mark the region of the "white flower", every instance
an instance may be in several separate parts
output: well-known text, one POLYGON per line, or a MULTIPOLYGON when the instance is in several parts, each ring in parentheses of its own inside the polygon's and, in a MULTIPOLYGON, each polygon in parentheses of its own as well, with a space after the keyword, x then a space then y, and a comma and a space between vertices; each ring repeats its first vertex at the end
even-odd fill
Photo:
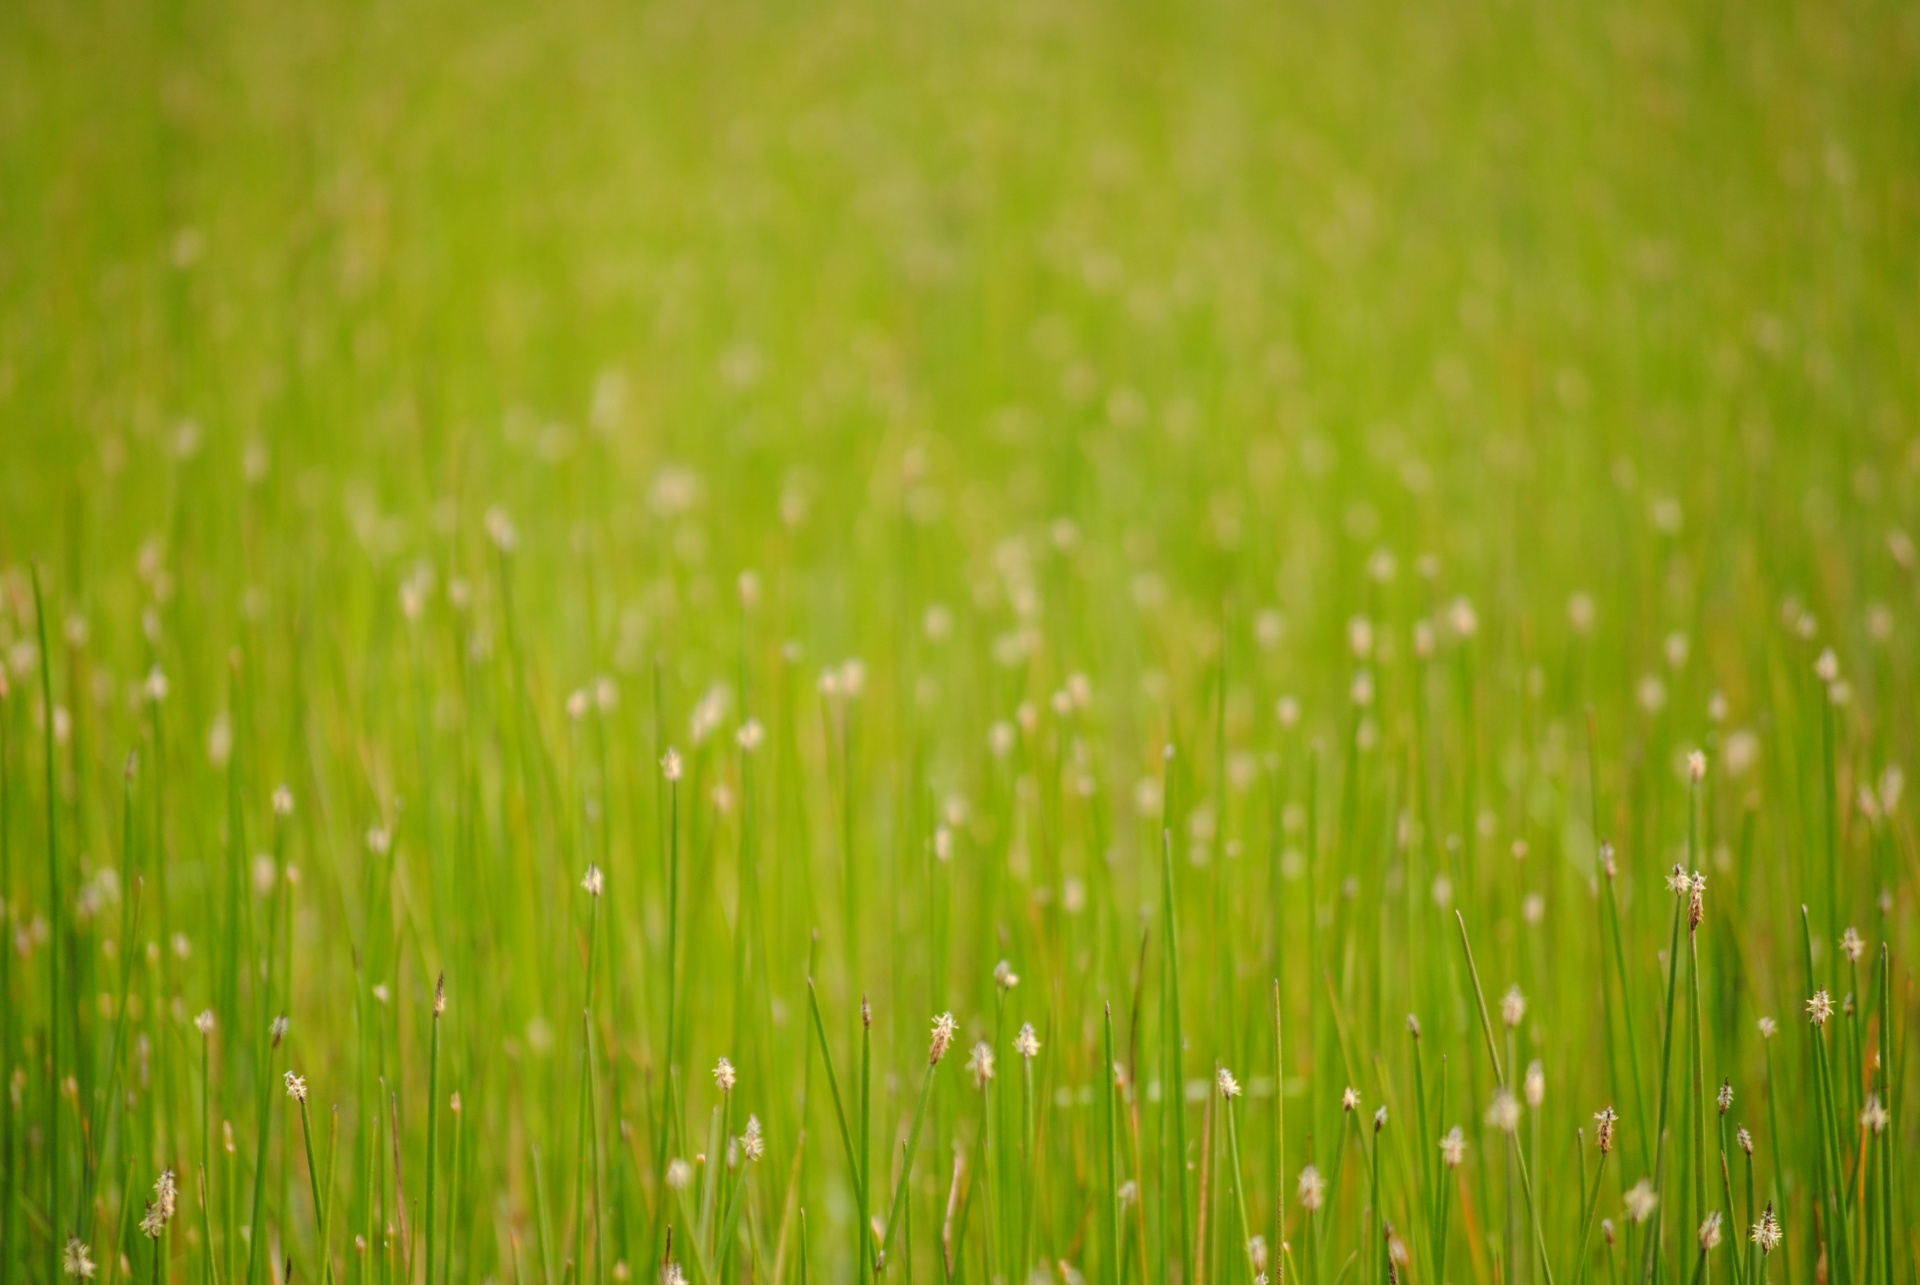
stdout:
POLYGON ((1463 1131, 1456 1125, 1440 1141, 1439 1147, 1442 1153, 1443 1163, 1450 1168, 1458 1168, 1464 1161, 1466 1142, 1463 1131))
POLYGON ((1730 1110, 1733 1102, 1733 1092, 1730 1081, 1724 1081, 1716 1096, 1716 1101, 1720 1113, 1724 1114, 1730 1110))
POLYGON ((950 1047, 956 1033, 956 1023, 952 1012, 943 1012, 933 1019, 930 1042, 929 1065, 935 1065, 942 1059, 950 1047))
POLYGON ((1759 1221, 1753 1225, 1750 1234, 1750 1239, 1761 1251, 1763 1256, 1769 1254, 1780 1245, 1783 1235, 1783 1230, 1774 1212, 1773 1206, 1770 1201, 1763 1212, 1759 1221))
POLYGON ((1216 1071, 1216 1084, 1221 1095, 1228 1100, 1241 1096, 1242 1089, 1228 1068, 1223 1066, 1216 1071))
POLYGON ((971 1051, 966 1067, 978 1087, 983 1088, 995 1075, 995 1059, 991 1047, 984 1041, 976 1043, 971 1051))
POLYGON ((1527 1006, 1527 1002, 1519 987, 1515 984, 1501 999, 1501 1012, 1503 1020, 1509 1028, 1517 1027, 1523 1019, 1527 1006))
POLYGON ((1687 769, 1689 780, 1694 783, 1698 783, 1703 780, 1706 773, 1707 763, 1705 754, 1698 750, 1690 752, 1687 758, 1687 769))
POLYGON ((1002 959, 995 967, 993 974, 996 984, 1004 991, 1009 991, 1017 986, 1020 980, 1019 974, 1013 971, 1008 960, 1002 959))
POLYGON ((694 1175, 692 1165, 684 1159, 675 1157, 669 1164, 666 1175, 666 1184, 674 1190, 685 1190, 690 1186, 694 1175))
POLYGON ((1811 1023, 1817 1027, 1823 1027, 1830 1018, 1834 1007, 1829 993, 1824 989, 1819 989, 1807 1003, 1806 1007, 1811 1023))
POLYGON ((1707 1214, 1700 1227, 1698 1235, 1699 1245, 1703 1252, 1712 1250, 1722 1242, 1722 1214, 1718 1211, 1712 1211, 1707 1214))
POLYGON ((209 1036, 215 1028, 215 1016, 211 1009, 206 1009, 195 1017, 195 1026, 203 1036, 209 1036))
POLYGON ((663 775, 668 782, 677 782, 682 776, 682 765, 680 757, 675 749, 669 748, 662 757, 660 763, 663 775))
POLYGON ((586 871, 581 884, 582 888, 591 896, 598 898, 602 895, 604 887, 604 875, 597 865, 590 864, 586 871))
POLYGON ((1863 1128, 1875 1134, 1883 1133, 1890 1122, 1890 1115, 1877 1094, 1868 1094, 1861 1117, 1861 1124, 1863 1128))
POLYGON ((731 1093, 737 1082, 737 1075, 734 1067, 726 1057, 720 1057, 713 1071, 713 1076, 717 1086, 723 1093, 731 1093))
POLYGON ((1651 1215, 1658 1203, 1658 1196, 1647 1179, 1643 1178, 1624 1194, 1623 1200, 1629 1218, 1637 1224, 1644 1223, 1651 1215))
POLYGON ((1348 1086, 1343 1091, 1341 1097, 1341 1105, 1344 1112, 1353 1112, 1359 1107, 1361 1100, 1360 1092, 1354 1086, 1348 1086))
POLYGON ((288 1096, 296 1102, 304 1105, 307 1100, 308 1092, 306 1084, 303 1078, 289 1070, 284 1073, 285 1086, 288 1096))
POLYGON ((1513 1134, 1517 1129, 1521 1114, 1520 1104, 1505 1087, 1496 1091, 1486 1115, 1486 1121, 1488 1125, 1502 1132, 1513 1134))
POLYGON ((1758 1019, 1757 1026, 1759 1033, 1764 1040, 1771 1040, 1777 1033, 1777 1023, 1771 1016, 1764 1016, 1758 1019))
POLYGON ((1321 1207, 1324 1199, 1325 1183, 1315 1166, 1309 1164, 1302 1170, 1298 1181, 1297 1194, 1302 1207, 1310 1213, 1318 1211, 1321 1207))
POLYGON ((1030 1022, 1021 1027, 1014 1040, 1014 1048, 1022 1057, 1030 1060, 1037 1055, 1041 1047, 1034 1029, 1030 1022))
POLYGON ((1864 942, 1854 927, 1850 926, 1843 931, 1840 946, 1842 952, 1850 962, 1857 962, 1863 955, 1865 948, 1864 942))
POLYGON ((757 1161, 764 1157, 766 1147, 760 1123, 755 1115, 749 1115, 741 1141, 742 1152, 748 1161, 757 1161))
POLYGON ((1523 1081, 1523 1091, 1528 1107, 1537 1108, 1544 1102, 1546 1084, 1543 1065, 1536 1059, 1528 1065, 1523 1081))

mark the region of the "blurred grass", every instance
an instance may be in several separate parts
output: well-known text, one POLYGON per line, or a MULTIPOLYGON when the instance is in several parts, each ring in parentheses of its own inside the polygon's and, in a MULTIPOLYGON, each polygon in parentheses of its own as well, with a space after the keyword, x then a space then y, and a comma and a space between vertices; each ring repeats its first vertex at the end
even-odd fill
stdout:
MULTIPOLYGON (((1160 1070, 1234 1067, 1254 1100, 1236 1107, 1253 1227, 1301 1239, 1292 1181, 1308 1154, 1337 1185, 1316 1264, 1326 1285, 1360 1244, 1366 1162, 1332 1163, 1346 1082, 1412 1121, 1401 1013, 1419 1011, 1452 1079, 1432 1132, 1462 1120, 1474 1139, 1448 1270, 1531 1280, 1495 1205, 1512 1208, 1449 907, 1464 911, 1490 991, 1524 987, 1551 1120, 1527 1157, 1556 1253, 1585 1212, 1565 1147, 1609 1099, 1625 1117, 1603 1207, 1650 1169, 1650 1125, 1669 917, 1657 880, 1686 850, 1685 750, 1709 750, 1699 861, 1715 881, 1703 943, 1707 1080, 1732 1074, 1788 1222, 1794 1274, 1813 1278, 1820 1137, 1792 1096, 1810 1088, 1796 907, 1809 902, 1824 972, 1837 925, 1910 941, 1914 833, 1883 772, 1914 760, 1914 527, 1920 520, 1920 12, 1901 4, 996 5, 23 3, 0 9, 0 584, 10 977, 7 1269, 44 1263, 48 1158, 33 1139, 63 1074, 113 1135, 57 1158, 67 1211, 98 1168, 102 1226, 136 1209, 150 1168, 182 1169, 176 1274, 199 1273, 195 1011, 216 1009, 215 1118, 247 1123, 287 1058, 343 1116, 339 1226, 374 1234, 402 1203, 377 1131, 383 1099, 407 1143, 405 1198, 424 1190, 427 999, 444 968, 451 997, 439 1082, 463 1094, 464 1174, 440 1145, 456 1278, 565 1269, 596 1191, 595 1271, 659 1255, 661 1217, 687 1227, 655 1159, 703 1149, 713 1060, 730 1055, 769 1134, 735 1268, 794 1276, 802 1206, 814 1274, 845 1279, 855 1217, 802 1010, 811 967, 848 1094, 859 996, 876 1001, 872 1213, 886 1207, 931 1014, 949 1008, 1003 1063, 990 1116, 953 1060, 936 1091, 904 1239, 915 1279, 932 1279, 955 1144, 977 1179, 969 1269, 1003 1276, 1016 1244, 1113 1280, 1102 1231, 1101 1003, 1141 1078, 1119 1154, 1153 1216, 1120 1236, 1130 1278, 1187 1243, 1159 1158, 1184 1128, 1190 1165, 1219 1164, 1217 1116, 1158 1116, 1160 1070), (50 1065, 32 562, 48 579, 63 746, 72 1054, 50 1065), (666 1052, 668 795, 655 760, 682 750, 679 1034, 666 1052), (1617 843, 1630 996, 1604 1009, 1594 832, 1617 843), (1792 1027, 1785 1136, 1762 1118, 1761 1012, 1792 1027), (1277 1156, 1268 996, 1280 975, 1289 1030, 1290 1151, 1277 1156), (145 878, 132 1017, 113 1021, 127 891, 113 870, 145 878), (1012 1032, 1033 1021, 1041 1164, 1026 1166, 1012 1032), (1174 834, 1181 970, 1160 954, 1160 827, 1174 834), (608 873, 600 989, 585 987, 587 863, 608 873), (1814 657, 1830 646, 1847 681, 1829 774, 1814 657), (588 1149, 577 1014, 587 1005, 603 1057, 588 1149), (139 1039, 132 1107, 108 1109, 115 1036, 139 1039), (1180 976, 1184 1057, 1160 1038, 1165 979, 1180 976), (261 1014, 292 1013, 291 1050, 262 1061, 261 1014), (300 883, 271 883, 253 853, 283 840, 300 883), (855 655, 865 684, 856 699, 815 690, 855 655), (766 728, 752 775, 731 737, 749 715, 766 728), (142 758, 124 843, 120 778, 130 748, 142 758), (1835 785, 1836 898, 1828 892, 1827 781, 1835 785), (277 831, 269 795, 284 780, 298 805, 277 831), (489 510, 518 532, 509 555, 487 539, 489 510), (1002 995, 989 972, 1004 956, 1026 979, 1002 995)), ((275 1114, 268 1221, 312 1276, 318 1259, 292 1119, 275 1114)), ((1424 1247, 1433 1180, 1404 1153, 1380 1169, 1390 1220, 1424 1247)), ((1241 1279, 1225 1180, 1208 1169, 1213 1278, 1241 1279)), ((1874 1072, 1864 1006, 1843 1071, 1849 1120, 1874 1072)), ((1691 1271, 1675 1182, 1665 1271, 1691 1271)))

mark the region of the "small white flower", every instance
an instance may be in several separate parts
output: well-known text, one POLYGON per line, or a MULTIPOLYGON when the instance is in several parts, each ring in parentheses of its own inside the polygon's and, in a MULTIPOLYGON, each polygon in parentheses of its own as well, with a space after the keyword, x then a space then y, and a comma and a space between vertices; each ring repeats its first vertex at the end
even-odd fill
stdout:
POLYGON ((597 865, 590 864, 587 869, 583 878, 581 886, 589 895, 597 898, 602 895, 604 888, 604 875, 597 865))
POLYGON ((1004 991, 1009 991, 1019 985, 1020 977, 1011 967, 1009 961, 1003 959, 994 967, 993 976, 996 984, 1004 991))
POLYGON ((275 789, 272 796, 272 805, 274 813, 278 816, 285 817, 290 816, 294 809, 294 799, 290 788, 283 784, 275 789))
POLYGON ((296 1102, 303 1105, 307 1102, 308 1090, 305 1081, 291 1070, 284 1072, 285 1085, 288 1096, 296 1102))
POLYGON ((1643 1224, 1650 1217, 1658 1202, 1658 1196, 1647 1179, 1643 1178, 1624 1194, 1623 1201, 1629 1218, 1636 1224, 1643 1224))
POLYGON ((1771 1016, 1764 1016, 1758 1019, 1757 1025, 1759 1033, 1764 1040, 1771 1040, 1777 1033, 1777 1023, 1771 1016))
POLYGON ((1439 1142, 1443 1163, 1450 1168, 1459 1168, 1464 1162, 1466 1142, 1462 1129, 1455 1125, 1439 1142))
POLYGON ((662 757, 661 762, 662 774, 668 782, 677 782, 682 776, 682 765, 680 757, 675 749, 669 748, 662 757))
POLYGON ((1843 931, 1840 946, 1842 952, 1850 962, 1858 962, 1864 953, 1865 947, 1864 942, 1854 927, 1850 926, 1843 931))
POLYGON ((1700 1227, 1698 1235, 1699 1244, 1702 1251, 1710 1251, 1718 1246, 1722 1239, 1722 1214, 1718 1211, 1712 1211, 1707 1214, 1700 1227))
POLYGON ((90 1248, 77 1237, 69 1237, 66 1243, 62 1263, 62 1270, 65 1275, 86 1279, 92 1278, 95 1274, 96 1268, 90 1256, 90 1248))
POLYGON ((1025 1023, 1014 1039, 1014 1050, 1029 1061, 1039 1053, 1041 1044, 1031 1023, 1025 1023))
POLYGON ((712 1073, 717 1086, 723 1093, 731 1093, 737 1082, 737 1075, 735 1069, 727 1057, 721 1057, 717 1062, 712 1073))
POLYGON ((991 1047, 984 1041, 976 1043, 971 1051, 967 1064, 967 1070, 979 1088, 983 1088, 995 1075, 995 1059, 991 1047))
POLYGON ((690 1186, 694 1175, 692 1165, 684 1159, 675 1157, 669 1164, 666 1175, 666 1184, 674 1190, 685 1190, 690 1186))
POLYGON ((1506 1088, 1497 1090, 1486 1114, 1486 1121, 1488 1125, 1504 1133, 1513 1134, 1517 1129, 1521 1114, 1520 1104, 1506 1088))
POLYGON ((1309 1164, 1302 1170, 1298 1181, 1297 1194, 1302 1207, 1310 1213, 1319 1211, 1324 1199, 1325 1183, 1315 1166, 1309 1164))
POLYGON ((1531 1108, 1539 1108, 1544 1100, 1546 1085, 1543 1064, 1536 1060, 1529 1064, 1523 1079, 1523 1090, 1527 1105, 1531 1108))
POLYGON ((1877 1094, 1868 1094, 1861 1117, 1861 1124, 1863 1128, 1877 1135, 1883 1133, 1890 1122, 1890 1115, 1877 1094))
POLYGON ((1219 1091, 1224 1098, 1231 1100, 1241 1095, 1243 1089, 1231 1073, 1229 1069, 1223 1066, 1216 1071, 1216 1084, 1219 1091))
POLYGON ((1733 1092, 1730 1081, 1723 1081, 1716 1096, 1716 1102, 1721 1115, 1727 1113, 1731 1108, 1733 1101, 1733 1092))
POLYGON ((1810 1021, 1816 1027, 1823 1027, 1831 1017, 1834 1006, 1829 993, 1824 989, 1819 989, 1807 1003, 1806 1007, 1810 1021))
POLYGON ((741 1141, 742 1152, 747 1160, 757 1162, 764 1157, 766 1146, 760 1123, 755 1115, 749 1115, 741 1141))
POLYGON ((1752 1226, 1749 1239, 1761 1250, 1763 1256, 1769 1254, 1778 1247, 1783 1238, 1783 1230, 1774 1212, 1773 1206, 1770 1201, 1763 1212, 1759 1221, 1752 1226))
POLYGON ((198 1014, 195 1019, 195 1026, 203 1036, 209 1036, 215 1028, 215 1017, 212 1009, 207 1009, 198 1014))
POLYGON ((1501 999, 1501 1013, 1504 1023, 1510 1028, 1517 1027, 1525 1016, 1527 1002, 1519 987, 1515 984, 1501 999))
POLYGON ((956 1023, 952 1012, 943 1012, 933 1019, 930 1042, 929 1065, 936 1065, 944 1056, 950 1047, 956 1033, 956 1023))
POLYGON ((1694 783, 1699 783, 1704 779, 1707 767, 1706 755, 1702 751, 1696 750, 1689 753, 1687 760, 1687 769, 1689 780, 1694 783))
POLYGON ((1361 1096, 1359 1090, 1352 1086, 1347 1086, 1343 1091, 1341 1097, 1341 1105, 1344 1112, 1350 1113, 1356 1110, 1361 1102, 1361 1096))

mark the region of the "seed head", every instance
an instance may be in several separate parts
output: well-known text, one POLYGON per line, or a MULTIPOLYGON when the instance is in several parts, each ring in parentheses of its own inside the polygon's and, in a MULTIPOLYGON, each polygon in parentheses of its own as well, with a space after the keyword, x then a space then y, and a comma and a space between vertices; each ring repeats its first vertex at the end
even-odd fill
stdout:
POLYGON ((682 773, 682 765, 680 757, 675 749, 669 748, 661 758, 660 763, 664 778, 670 782, 676 782, 680 780, 682 773))
POLYGON ((1884 1132, 1890 1121, 1889 1112, 1877 1094, 1868 1094, 1861 1117, 1861 1126, 1877 1135, 1884 1132))
POLYGON ((288 1018, 283 1014, 276 1017, 270 1025, 270 1033, 272 1044, 275 1048, 285 1037, 289 1028, 288 1018))
POLYGON ((438 976, 433 1002, 433 1015, 437 1018, 445 1014, 447 1003, 446 989, 444 972, 438 976))
POLYGON ((692 1165, 684 1159, 675 1157, 668 1165, 666 1176, 667 1185, 674 1190, 685 1190, 690 1186, 694 1175, 692 1165))
POLYGON ((1227 1067, 1219 1067, 1216 1073, 1216 1084, 1222 1097, 1230 1101, 1242 1094, 1242 1088, 1227 1067))
POLYGON ((1716 1100, 1720 1114, 1725 1115, 1731 1108, 1734 1096, 1730 1080, 1724 1080, 1716 1096, 1716 1100))
POLYGON ((597 865, 590 864, 587 869, 583 878, 581 886, 590 896, 597 898, 602 895, 604 888, 604 875, 597 865))
POLYGON ((1706 879, 1702 873, 1695 871, 1691 878, 1689 894, 1688 915, 1690 932, 1698 927, 1704 916, 1703 902, 1706 879))
POLYGON ((1268 1245, 1264 1236, 1256 1234, 1249 1238, 1247 1248, 1250 1261, 1255 1271, 1263 1273, 1267 1268, 1269 1257, 1268 1245))
POLYGON ((967 1070, 974 1080, 977 1087, 983 1089, 994 1076, 995 1070, 995 1059, 991 1047, 984 1041, 979 1041, 972 1049, 967 1062, 967 1070))
POLYGON ((1538 1108, 1544 1100, 1546 1085, 1543 1064, 1535 1059, 1527 1068, 1523 1082, 1523 1090, 1527 1104, 1532 1108, 1538 1108))
POLYGON ((89 1247, 77 1237, 70 1236, 66 1243, 62 1261, 63 1274, 83 1279, 90 1279, 95 1275, 96 1267, 91 1259, 89 1247))
POLYGON ((285 1086, 288 1096, 297 1103, 304 1105, 307 1101, 308 1093, 307 1086, 303 1078, 295 1074, 291 1069, 284 1073, 285 1086))
POLYGON ((1318 1211, 1323 1204, 1326 1184, 1315 1166, 1309 1164, 1302 1170, 1298 1181, 1297 1194, 1302 1207, 1310 1213, 1318 1211))
POLYGON ((1600 1152, 1603 1156, 1609 1153, 1613 1148, 1618 1115, 1612 1107, 1608 1106, 1594 1116, 1596 1123, 1596 1141, 1600 1152))
POLYGON ((1758 1247, 1764 1256, 1769 1254, 1778 1247, 1783 1238, 1783 1230, 1774 1212, 1773 1205, 1770 1200, 1762 1214, 1759 1221, 1752 1226, 1750 1233, 1750 1241, 1758 1247))
POLYGON ((1374 1130, 1376 1134, 1382 1131, 1386 1126, 1388 1117, 1387 1108, 1383 1105, 1376 1109, 1374 1116, 1374 1130))
POLYGON ((291 815, 294 809, 294 799, 291 791, 288 786, 282 784, 275 789, 272 795, 272 805, 274 813, 278 816, 283 818, 291 815))
POLYGON ((1718 1211, 1712 1211, 1707 1214, 1700 1227, 1698 1237, 1700 1247, 1703 1252, 1710 1251, 1721 1243, 1722 1235, 1722 1214, 1718 1211))
POLYGON ((1824 989, 1819 989, 1806 1004, 1809 1020, 1816 1027, 1823 1027, 1831 1017, 1834 1006, 1829 993, 1824 989))
POLYGON ((736 1085, 737 1077, 735 1069, 727 1057, 719 1058, 713 1071, 713 1076, 717 1086, 722 1092, 730 1094, 736 1085))
POLYGON ((1610 881, 1616 877, 1617 871, 1614 848, 1609 841, 1603 841, 1600 847, 1600 863, 1606 878, 1610 881))
POLYGON ((1666 880, 1667 889, 1677 896, 1690 896, 1692 891, 1692 879, 1684 866, 1676 864, 1672 869, 1666 880))
POLYGON ((741 1141, 741 1151, 748 1161, 758 1162, 764 1157, 766 1146, 760 1123, 755 1115, 750 1114, 747 1121, 741 1141))
POLYGON ((1771 1016, 1764 1016, 1758 1019, 1757 1025, 1759 1033, 1763 1040, 1772 1040, 1777 1033, 1778 1029, 1777 1022, 1771 1016))
POLYGON ((1743 1126, 1736 1131, 1736 1142, 1749 1157, 1753 1152, 1753 1139, 1748 1130, 1743 1126))
POLYGON ((148 1238, 156 1240, 163 1234, 166 1224, 174 1216, 177 1195, 172 1170, 165 1170, 160 1175, 155 1185, 155 1198, 147 1204, 145 1213, 140 1223, 140 1229, 148 1238))
POLYGON ((1706 773, 1707 763, 1705 754, 1698 750, 1690 752, 1687 759, 1687 768, 1690 781, 1697 784, 1702 781, 1706 773))
POLYGON ((743 751, 750 754, 758 748, 764 739, 764 729, 757 719, 749 718, 741 725, 736 734, 736 742, 743 751))
POLYGON ((1527 1002, 1519 987, 1515 984, 1501 999, 1501 1015, 1507 1027, 1512 1028, 1517 1027, 1523 1019, 1527 1006, 1527 1002))
POLYGON ((1417 1041, 1421 1038, 1422 1030, 1417 1015, 1409 1014, 1407 1018, 1407 1028, 1412 1038, 1417 1041))
POLYGON ((1659 1197, 1648 1180, 1643 1178, 1625 1193, 1623 1199, 1628 1217, 1636 1224, 1644 1223, 1650 1217, 1658 1203, 1659 1197))
POLYGON ((1453 1126, 1439 1142, 1443 1163, 1450 1168, 1459 1168, 1464 1162, 1466 1141, 1461 1127, 1453 1126))
POLYGON ((1030 1060, 1039 1053, 1041 1046, 1033 1026, 1029 1023, 1022 1026, 1014 1041, 1014 1048, 1022 1057, 1030 1060))
POLYGON ((1838 680, 1840 671, 1837 657, 1831 648, 1825 648, 1815 661, 1815 674, 1823 683, 1830 685, 1838 680))
POLYGON ((936 1065, 944 1056, 952 1044, 956 1030, 956 1023, 952 1012, 943 1012, 933 1019, 930 1043, 929 1066, 936 1065))
POLYGON ((1361 1097, 1359 1090, 1351 1085, 1343 1090, 1341 1097, 1341 1105, 1344 1112, 1351 1113, 1360 1107, 1361 1097))
POLYGON ((1017 986, 1020 981, 1020 977, 1011 967, 1009 961, 1002 959, 994 968, 993 977, 996 984, 1004 991, 1009 991, 1017 986))
POLYGON ((215 1016, 211 1009, 207 1009, 198 1014, 195 1019, 195 1026, 203 1036, 210 1036, 215 1026, 215 1016))
POLYGON ((1491 1127, 1508 1134, 1516 1133, 1521 1114, 1520 1104, 1505 1087, 1497 1090, 1487 1111, 1486 1121, 1491 1127))
POLYGON ((1850 926, 1842 933, 1840 947, 1842 952, 1850 962, 1858 962, 1865 950, 1865 944, 1854 927, 1850 926))

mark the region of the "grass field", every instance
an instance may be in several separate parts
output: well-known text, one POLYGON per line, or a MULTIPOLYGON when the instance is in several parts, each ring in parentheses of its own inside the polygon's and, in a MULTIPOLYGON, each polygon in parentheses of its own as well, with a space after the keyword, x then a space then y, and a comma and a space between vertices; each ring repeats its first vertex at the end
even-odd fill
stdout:
POLYGON ((1920 749, 1920 8, 1890 0, 1091 3, 306 0, 14 0, 0 10, 0 1055, 0 1285, 73 1276, 200 1285, 884 1281, 1593 1285, 1906 1285, 1920 1279, 1911 1042, 1920 843, 1901 782, 1920 749))

